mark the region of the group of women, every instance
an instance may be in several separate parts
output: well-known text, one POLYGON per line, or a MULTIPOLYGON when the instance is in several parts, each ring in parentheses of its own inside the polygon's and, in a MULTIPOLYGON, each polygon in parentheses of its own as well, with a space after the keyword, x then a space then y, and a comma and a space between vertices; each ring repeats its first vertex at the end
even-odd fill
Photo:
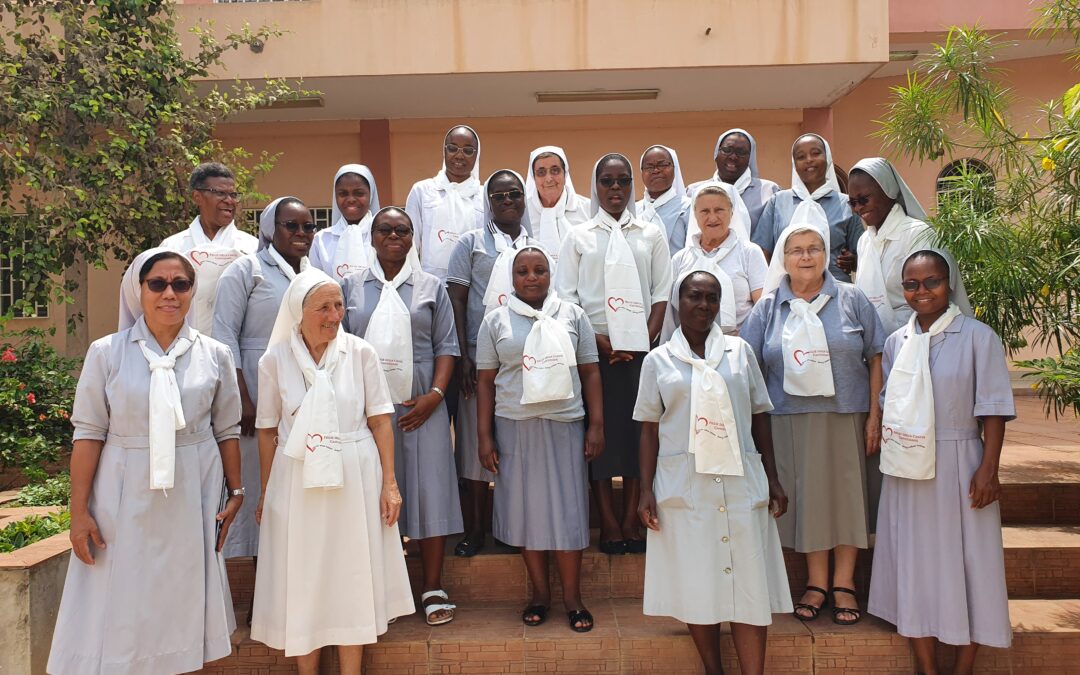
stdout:
MULTIPOLYGON (((399 537, 418 540, 422 572, 420 606, 430 626, 452 622, 456 608, 441 581, 447 536, 462 533, 453 553, 472 556, 485 545, 485 500, 494 481, 492 535, 521 551, 533 590, 520 619, 531 627, 546 621, 552 603, 547 560, 553 551, 570 630, 587 633, 595 623, 579 591, 582 551, 590 545, 589 489, 598 506, 602 553, 645 553, 644 612, 685 621, 708 673, 721 673, 719 624, 730 621, 742 672, 763 673, 767 628, 778 611, 812 622, 828 604, 838 625, 860 621, 854 562, 877 528, 869 608, 911 638, 921 672, 934 673, 937 642, 961 645, 957 672, 970 672, 977 645, 1007 646, 1010 640, 996 474, 1006 420, 1015 416, 1004 355, 994 332, 974 318, 949 254, 929 248, 925 213, 888 161, 876 157, 856 163, 843 194, 826 140, 811 133, 793 143, 791 190, 758 175, 755 139, 742 128, 725 132, 716 142, 714 177, 685 187, 675 150, 658 144, 645 150, 637 167, 645 197, 635 203, 635 166, 622 154, 603 155, 592 168, 589 200, 575 193, 566 152, 550 145, 531 152, 526 177, 502 168, 480 183, 480 138, 471 127, 456 126, 444 137, 442 170, 412 187, 405 207, 381 206, 373 174, 363 165, 343 165, 333 178, 333 225, 317 233, 309 208, 293 196, 276 199, 261 213, 258 249, 231 262, 216 281, 212 339, 185 323, 200 277, 187 257, 164 247, 138 255, 123 277, 121 331, 94 343, 87 355, 73 412, 72 537, 74 552, 48 666, 51 673, 184 672, 227 654, 234 621, 222 555, 257 557, 251 636, 296 658, 302 673, 317 673, 321 646, 338 645, 342 672, 359 673, 362 648, 414 607, 399 537), (806 554, 809 584, 793 605, 781 546, 806 554)), ((236 204, 229 181, 208 187, 193 177, 192 188, 236 204)))

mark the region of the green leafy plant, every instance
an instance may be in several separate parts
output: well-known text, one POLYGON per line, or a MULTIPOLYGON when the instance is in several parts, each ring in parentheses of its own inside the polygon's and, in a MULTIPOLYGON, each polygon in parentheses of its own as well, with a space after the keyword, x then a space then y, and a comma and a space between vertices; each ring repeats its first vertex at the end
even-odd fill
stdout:
POLYGON ((11 523, 0 530, 0 553, 8 553, 63 532, 70 529, 70 513, 65 510, 45 515, 31 515, 22 520, 11 523))
POLYGON ((70 501, 70 475, 64 472, 55 476, 47 478, 39 482, 32 482, 20 490, 11 506, 33 507, 40 506, 67 506, 70 501))
POLYGON ((45 467, 58 461, 66 449, 70 448, 72 431, 70 417, 77 380, 72 374, 80 362, 60 356, 47 342, 47 334, 39 329, 8 335, 14 340, 0 344, 0 467, 19 467, 29 478, 42 477, 45 467))

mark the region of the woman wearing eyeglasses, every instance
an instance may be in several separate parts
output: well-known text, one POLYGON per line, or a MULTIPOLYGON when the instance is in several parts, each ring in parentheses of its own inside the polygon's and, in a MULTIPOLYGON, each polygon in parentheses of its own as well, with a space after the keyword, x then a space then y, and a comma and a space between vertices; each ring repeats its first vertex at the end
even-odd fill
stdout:
POLYGON ((642 359, 659 338, 672 284, 671 258, 665 234, 654 224, 637 219, 634 214, 632 165, 624 155, 614 153, 603 156, 595 165, 592 175, 591 220, 572 230, 563 245, 555 281, 558 297, 583 307, 596 334, 603 393, 605 452, 590 464, 590 477, 601 517, 600 550, 606 554, 645 553, 645 544, 636 512, 640 486, 638 451, 641 425, 629 422, 637 395, 642 359), (615 513, 612 477, 623 477, 622 513, 615 513))
POLYGON ((792 188, 778 191, 766 205, 751 235, 752 241, 760 246, 769 260, 776 250, 778 237, 790 223, 796 208, 803 202, 815 201, 827 215, 830 227, 831 249, 829 253, 829 272, 839 281, 850 282, 855 271, 857 242, 863 233, 862 221, 852 213, 849 203, 838 182, 829 144, 818 134, 805 134, 797 139, 792 147, 792 188))
POLYGON ((237 441, 241 409, 234 363, 228 348, 184 323, 195 293, 196 270, 181 253, 157 247, 135 257, 121 281, 119 331, 94 342, 88 350, 79 379, 71 419, 75 431, 71 461, 71 540, 74 556, 70 561, 46 671, 61 675, 89 673, 187 673, 231 653, 230 635, 235 627, 232 602, 221 547, 245 498, 237 441))
POLYGON ((774 408, 770 415, 779 480, 791 498, 791 510, 777 521, 782 545, 806 555, 809 582, 793 613, 801 621, 814 621, 827 602, 833 604, 832 622, 846 626, 861 620, 854 579, 857 552, 868 547, 868 509, 876 495, 867 494, 867 456, 877 453, 881 430, 879 395, 881 387, 880 357, 885 336, 874 308, 858 288, 835 279, 827 268, 830 231, 827 216, 816 202, 807 199, 796 210, 791 223, 780 236, 760 300, 752 309, 740 332, 759 361, 774 408), (834 557, 834 568, 830 586, 829 569, 830 551, 834 557))
POLYGON ((868 611, 896 625, 899 634, 911 638, 919 672, 938 673, 937 644, 958 645, 954 673, 970 675, 979 645, 1009 648, 1011 635, 1000 518, 998 469, 1006 422, 1016 417, 1005 352, 994 331, 962 310, 955 292, 960 277, 953 261, 941 251, 920 250, 908 256, 901 266, 903 293, 913 312, 907 323, 886 340, 882 362, 884 375, 881 465, 885 476, 881 497, 868 611))
POLYGON ((589 220, 588 200, 575 193, 566 153, 559 146, 543 146, 531 151, 529 164, 530 170, 526 176, 525 191, 530 227, 536 239, 541 242, 557 264, 559 248, 571 228, 589 220))
POLYGON ((690 198, 685 195, 686 191, 677 155, 674 149, 660 145, 654 145, 647 149, 641 157, 640 165, 645 191, 643 199, 637 202, 636 208, 640 218, 656 225, 665 233, 670 252, 673 256, 685 246, 687 238, 687 230, 690 217, 690 198))
POLYGON ((253 514, 260 497, 260 466, 255 428, 258 386, 258 363, 267 346, 276 314, 290 282, 307 264, 307 256, 314 235, 315 225, 309 210, 301 201, 293 197, 282 197, 271 202, 260 214, 259 251, 237 260, 226 269, 218 283, 214 319, 214 333, 232 352, 242 405, 240 446, 244 484, 247 490, 245 503, 232 527, 223 552, 226 558, 257 556, 259 531, 253 514))
POLYGON ((374 176, 367 166, 359 164, 345 164, 337 170, 333 183, 333 205, 331 217, 331 226, 317 233, 312 244, 310 256, 311 264, 340 282, 350 273, 367 269, 370 265, 369 255, 372 216, 380 209, 378 192, 374 176))
MULTIPOLYGON (((910 254, 933 243, 933 231, 925 221, 926 212, 889 161, 881 157, 861 159, 850 171, 848 183, 849 204, 853 212, 862 219, 866 229, 858 244, 859 271, 854 282, 873 303, 888 335, 905 325, 913 312, 905 300, 901 283, 901 266, 910 254)), ((962 281, 959 277, 953 292, 959 307, 970 315, 971 310, 962 281)))
POLYGON ((710 179, 691 184, 687 189, 688 196, 692 196, 704 184, 711 181, 717 181, 733 185, 743 201, 749 215, 749 232, 753 231, 767 202, 780 188, 775 182, 760 177, 757 161, 757 148, 755 138, 745 129, 733 128, 720 135, 715 145, 713 154, 716 170, 710 179))
POLYGON ((477 373, 475 362, 477 338, 484 315, 505 304, 511 291, 508 272, 512 251, 540 243, 529 235, 523 178, 514 171, 503 169, 493 173, 483 186, 484 202, 483 227, 464 234, 455 246, 447 276, 447 287, 453 309, 458 342, 462 347, 457 369, 460 386, 455 433, 458 474, 467 487, 464 514, 465 536, 455 547, 455 556, 472 557, 483 547, 487 525, 484 515, 489 494, 488 486, 496 477, 480 463, 478 444, 476 395, 477 373))
POLYGON ((389 206, 379 211, 372 220, 371 241, 375 255, 369 268, 348 276, 342 286, 347 310, 342 324, 345 331, 363 338, 378 352, 396 410, 392 416, 397 481, 403 498, 399 527, 402 535, 419 542, 422 572, 421 601, 428 625, 444 624, 454 619, 455 606, 442 588, 442 568, 447 535, 463 532, 463 526, 450 423, 444 399, 459 351, 452 307, 443 283, 437 277, 422 271, 413 243, 413 227, 408 215, 399 207, 389 206))

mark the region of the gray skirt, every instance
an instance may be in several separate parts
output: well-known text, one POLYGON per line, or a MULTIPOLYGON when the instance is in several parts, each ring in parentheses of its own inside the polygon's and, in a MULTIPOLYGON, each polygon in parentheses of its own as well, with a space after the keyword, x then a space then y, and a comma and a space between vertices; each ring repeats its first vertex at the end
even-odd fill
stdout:
POLYGON ((866 479, 865 432, 866 413, 801 413, 786 415, 771 415, 771 422, 778 477, 789 499, 789 510, 777 521, 782 545, 800 552, 829 550, 839 545, 868 548, 868 515, 870 499, 866 479))
POLYGON ((532 550, 582 550, 589 546, 587 464, 584 454, 585 421, 561 422, 544 419, 511 420, 495 416, 494 430, 499 460, 499 472, 494 494, 493 535, 506 544, 532 550))
POLYGON ((608 479, 619 476, 629 479, 640 478, 639 457, 638 453, 641 425, 631 418, 636 401, 642 364, 646 353, 635 353, 632 361, 609 365, 606 359, 601 358, 599 363, 602 385, 605 444, 604 452, 590 464, 589 471, 591 480, 608 479))
MULTIPOLYGON (((468 400, 459 391, 454 430, 456 464, 458 476, 468 480, 490 483, 495 481, 495 475, 483 467, 479 460, 478 447, 477 404, 475 395, 468 400)), ((475 346, 469 346, 470 356, 475 360, 476 352, 475 346)))

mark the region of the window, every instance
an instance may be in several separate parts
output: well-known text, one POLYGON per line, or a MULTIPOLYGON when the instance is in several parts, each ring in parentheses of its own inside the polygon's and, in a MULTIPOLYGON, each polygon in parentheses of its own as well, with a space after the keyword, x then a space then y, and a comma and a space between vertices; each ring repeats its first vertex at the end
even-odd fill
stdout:
POLYGON ((995 178, 992 169, 985 163, 975 158, 964 158, 948 163, 938 175, 936 186, 939 208, 945 202, 962 202, 984 212, 990 211, 994 204, 995 178))
POLYGON ((48 304, 38 304, 32 311, 27 312, 17 308, 16 303, 25 297, 25 285, 21 275, 20 252, 24 249, 25 243, 14 244, 2 243, 0 247, 0 314, 6 314, 10 309, 14 318, 48 318, 48 304))
MULTIPOLYGON (((333 224, 330 221, 332 210, 330 207, 309 207, 313 219, 319 231, 333 224)), ((248 209, 246 212, 246 221, 248 226, 248 230, 253 232, 258 230, 259 218, 263 209, 248 209)))

